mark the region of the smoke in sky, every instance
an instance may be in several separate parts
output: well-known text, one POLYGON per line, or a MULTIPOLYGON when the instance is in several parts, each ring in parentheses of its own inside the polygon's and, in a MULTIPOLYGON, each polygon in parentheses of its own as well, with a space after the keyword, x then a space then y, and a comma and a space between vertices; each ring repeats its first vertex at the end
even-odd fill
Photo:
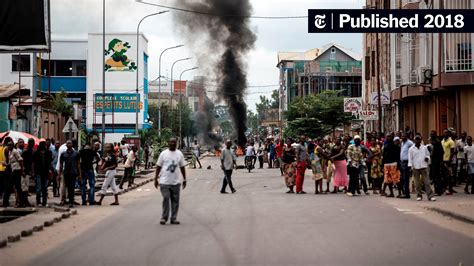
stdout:
POLYGON ((187 0, 183 1, 175 1, 180 7, 206 13, 211 15, 175 11, 175 25, 187 42, 194 54, 198 59, 200 69, 208 70, 218 81, 217 96, 227 104, 234 126, 235 134, 239 145, 243 145, 247 142, 245 136, 247 117, 247 106, 244 100, 244 96, 247 85, 247 78, 245 57, 254 46, 256 35, 251 31, 249 17, 252 11, 252 7, 249 0, 187 0))

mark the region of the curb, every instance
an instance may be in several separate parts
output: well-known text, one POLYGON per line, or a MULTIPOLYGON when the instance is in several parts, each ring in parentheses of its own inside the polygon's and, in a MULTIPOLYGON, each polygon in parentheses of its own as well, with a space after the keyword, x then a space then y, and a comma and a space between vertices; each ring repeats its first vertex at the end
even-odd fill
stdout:
MULTIPOLYGON (((40 224, 27 229, 22 231, 18 234, 11 235, 7 237, 7 239, 0 240, 0 249, 8 246, 8 243, 13 243, 21 240, 21 237, 26 237, 30 236, 34 234, 34 232, 39 232, 48 227, 50 227, 57 223, 61 222, 62 220, 70 218, 70 217, 78 214, 77 208, 72 210, 68 208, 58 207, 54 207, 53 210, 60 214, 58 216, 53 218, 54 219, 47 220, 40 224)), ((132 191, 135 189, 153 181, 154 177, 142 180, 138 183, 134 184, 129 188, 122 190, 120 194, 124 194, 132 191)))
POLYGON ((473 219, 466 216, 449 211, 445 210, 435 207, 424 207, 427 209, 431 211, 433 211, 449 217, 462 222, 474 225, 474 221, 473 219))
MULTIPOLYGON (((154 177, 150 177, 152 178, 145 179, 133 184, 129 187, 121 189, 118 195, 122 195, 132 191, 153 181, 154 179, 154 177)), ((104 195, 107 196, 113 196, 113 193, 109 191, 104 195)))
POLYGON ((54 208, 54 211, 59 213, 59 215, 49 220, 44 221, 42 224, 36 225, 30 228, 23 230, 18 234, 9 235, 6 239, 0 240, 0 249, 7 247, 9 243, 14 243, 20 241, 22 237, 27 237, 31 236, 36 232, 43 231, 44 228, 53 226, 56 223, 58 223, 65 219, 69 218, 74 215, 78 214, 77 210, 71 210, 63 208, 54 208))

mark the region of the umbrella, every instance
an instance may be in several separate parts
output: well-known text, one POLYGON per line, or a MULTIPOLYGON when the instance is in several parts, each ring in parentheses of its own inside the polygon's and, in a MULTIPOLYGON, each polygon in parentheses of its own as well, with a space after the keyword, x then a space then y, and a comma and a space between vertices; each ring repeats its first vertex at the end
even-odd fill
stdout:
POLYGON ((19 139, 23 139, 25 143, 27 143, 29 138, 33 138, 35 141, 35 146, 39 145, 40 139, 30 134, 22 132, 16 131, 7 131, 5 132, 0 133, 0 139, 5 139, 3 138, 7 136, 10 137, 15 142, 13 143, 17 143, 19 139))

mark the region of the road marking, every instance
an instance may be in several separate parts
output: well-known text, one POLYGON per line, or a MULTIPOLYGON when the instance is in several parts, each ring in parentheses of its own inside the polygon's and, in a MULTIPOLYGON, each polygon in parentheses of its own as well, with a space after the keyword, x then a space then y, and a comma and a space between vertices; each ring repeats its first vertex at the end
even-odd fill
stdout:
POLYGON ((140 188, 138 189, 136 190, 138 191, 142 191, 142 189, 140 188))
POLYGON ((408 209, 394 208, 401 212, 412 212, 410 211, 412 210, 408 209))
POLYGON ((145 189, 146 190, 143 190, 147 192, 151 190, 149 189, 145 189))
POLYGON ((395 207, 396 210, 403 213, 403 214, 407 214, 416 215, 425 214, 425 212, 417 211, 413 211, 409 209, 405 209, 397 208, 395 207))

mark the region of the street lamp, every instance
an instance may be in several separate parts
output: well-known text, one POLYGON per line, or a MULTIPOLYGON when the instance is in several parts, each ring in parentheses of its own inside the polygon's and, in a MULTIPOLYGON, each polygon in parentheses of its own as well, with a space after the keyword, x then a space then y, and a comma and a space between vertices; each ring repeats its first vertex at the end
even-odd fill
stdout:
MULTIPOLYGON (((192 67, 194 68, 187 69, 183 71, 182 72, 180 75, 180 89, 179 110, 179 139, 180 147, 182 147, 182 94, 181 89, 182 91, 181 85, 182 75, 186 72, 198 69, 198 67, 192 67)), ((185 91, 186 93, 186 89, 185 87, 185 91)))
POLYGON ((171 71, 171 93, 173 93, 173 70, 176 63, 183 61, 189 60, 192 58, 190 57, 186 58, 185 58, 177 60, 172 64, 171 71))
POLYGON ((170 99, 170 108, 172 108, 172 104, 173 90, 173 70, 176 63, 189 60, 192 58, 190 57, 187 58, 179 59, 175 61, 172 65, 171 70, 171 88, 170 86, 171 90, 170 95, 171 96, 170 99))
POLYGON ((185 45, 178 45, 176 46, 170 47, 163 50, 160 55, 159 58, 159 67, 158 86, 158 134, 160 138, 161 136, 161 104, 160 100, 161 94, 161 62, 162 56, 166 51, 177 48, 183 47, 185 45))
MULTIPOLYGON (((138 135, 139 125, 139 70, 141 69, 137 69, 136 72, 136 107, 135 105, 136 113, 136 119, 135 134, 138 135)), ((147 18, 149 17, 158 15, 163 14, 169 12, 168 10, 164 10, 166 11, 162 11, 144 16, 139 22, 137 26, 136 37, 137 38, 136 43, 136 56, 137 64, 139 61, 139 31, 141 23, 147 18)), ((144 61, 143 64, 144 66, 144 61)))

